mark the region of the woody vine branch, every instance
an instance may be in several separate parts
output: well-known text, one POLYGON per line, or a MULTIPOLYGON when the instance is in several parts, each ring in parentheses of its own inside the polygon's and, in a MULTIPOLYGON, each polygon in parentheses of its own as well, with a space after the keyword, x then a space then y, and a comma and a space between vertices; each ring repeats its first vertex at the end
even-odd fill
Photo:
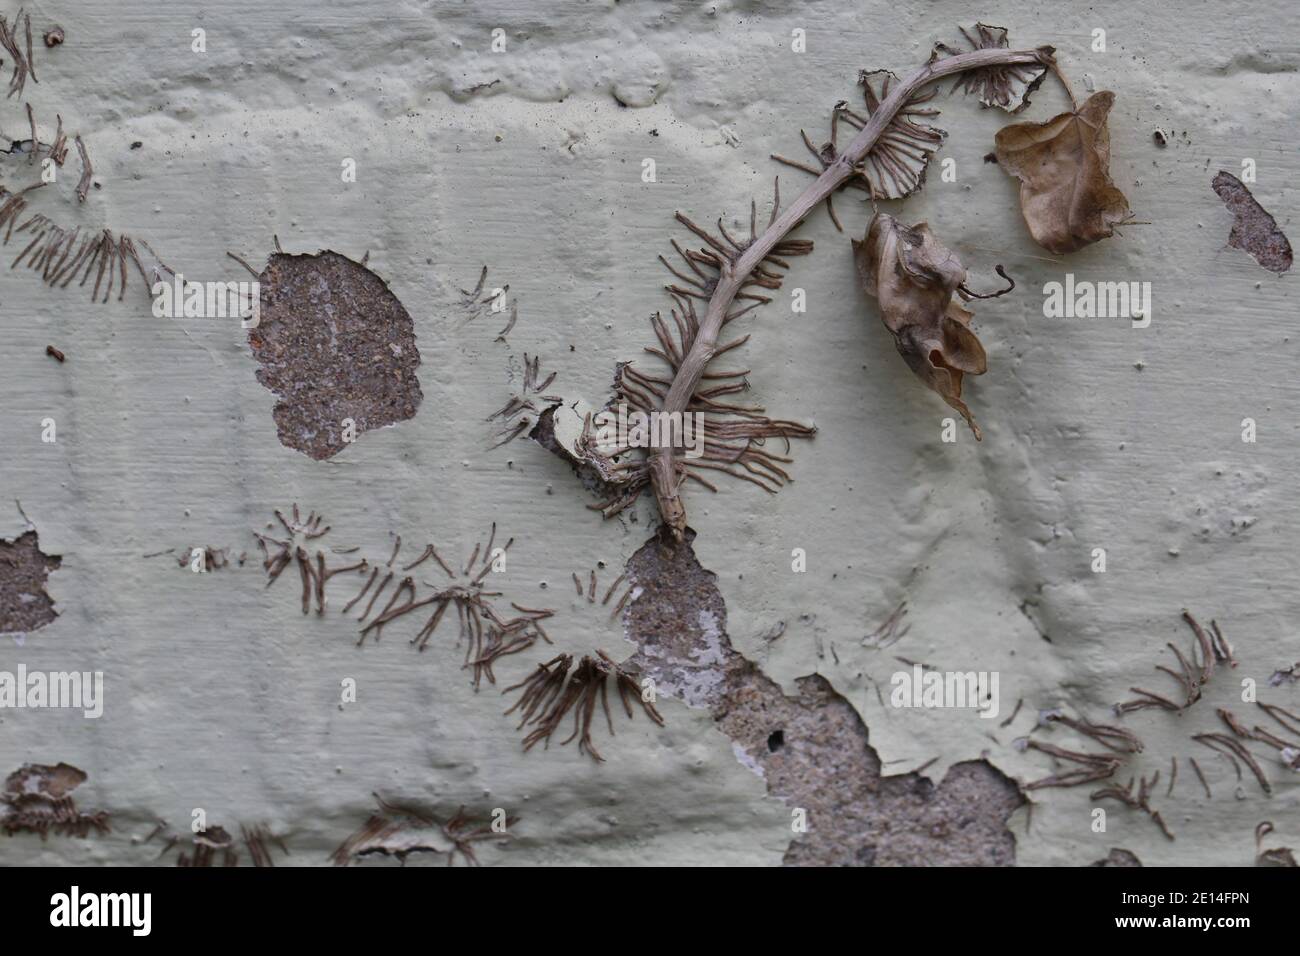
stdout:
MULTIPOLYGON (((661 407, 665 413, 685 412, 707 367, 718 352, 718 335, 737 296, 763 261, 771 256, 774 249, 820 203, 846 184, 897 114, 924 87, 943 78, 970 71, 998 67, 1037 66, 1055 70, 1054 48, 1045 46, 1032 50, 981 49, 931 61, 893 88, 850 143, 783 213, 775 209, 768 227, 738 253, 728 255, 723 248, 716 264, 720 274, 694 342, 679 366, 661 407)), ((665 444, 653 450, 649 465, 650 477, 661 516, 678 540, 683 536, 686 525, 686 513, 679 494, 685 477, 676 446, 665 444)))

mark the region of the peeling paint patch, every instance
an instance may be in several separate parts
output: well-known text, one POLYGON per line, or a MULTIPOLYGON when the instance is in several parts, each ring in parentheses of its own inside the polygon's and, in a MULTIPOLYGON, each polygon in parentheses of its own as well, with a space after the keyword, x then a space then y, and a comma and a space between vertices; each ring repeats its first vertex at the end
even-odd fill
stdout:
POLYGON ((791 807, 806 810, 809 828, 791 842, 784 857, 787 865, 1012 865, 1016 845, 1005 821, 1024 801, 1015 783, 982 759, 953 765, 939 786, 918 773, 885 776, 859 713, 822 676, 814 674, 797 680, 797 695, 791 696, 731 646, 726 630, 726 609, 713 573, 701 567, 691 547, 692 533, 679 545, 663 530, 633 555, 627 570, 642 592, 630 605, 625 619, 628 636, 639 648, 630 660, 665 694, 679 697, 692 706, 708 707, 719 729, 730 738, 738 761, 765 780, 770 793, 791 807))
POLYGON ((404 421, 415 416, 423 397, 416 373, 421 358, 415 342, 413 319, 381 278, 364 266, 328 249, 315 255, 274 253, 258 278, 261 288, 261 324, 249 331, 249 344, 258 363, 257 380, 279 397, 273 413, 281 443, 319 461, 334 456, 363 432, 404 421))
MULTIPOLYGON (((586 490, 602 501, 617 500, 625 490, 609 480, 609 475, 600 472, 597 459, 582 456, 575 448, 575 441, 581 433, 586 413, 598 411, 580 400, 570 403, 556 403, 543 408, 537 416, 536 422, 527 436, 571 465, 586 490)), ((636 520, 634 511, 630 520, 636 520)))
POLYGON ((625 635, 639 648, 629 661, 645 675, 652 677, 659 692, 679 699, 694 708, 715 708, 721 700, 730 670, 747 663, 731 646, 725 630, 726 609, 713 574, 700 566, 689 543, 674 549, 662 535, 651 538, 628 562, 628 575, 639 590, 624 616, 625 635))
POLYGON ((1273 216, 1262 207, 1249 190, 1238 178, 1225 171, 1219 171, 1212 181, 1212 187, 1234 217, 1234 223, 1229 236, 1229 245, 1247 251, 1265 268, 1279 274, 1289 270, 1293 261, 1292 249, 1288 239, 1278 227, 1273 216))
POLYGON ((4 792, 0 796, 4 811, 0 815, 0 828, 8 835, 23 832, 38 833, 44 840, 52 830, 57 834, 84 836, 92 830, 107 832, 109 828, 107 811, 84 813, 79 810, 71 794, 87 779, 86 773, 67 763, 53 765, 26 764, 6 779, 4 792))
POLYGON ((51 599, 45 590, 49 573, 61 566, 61 557, 46 555, 40 551, 37 532, 31 529, 13 540, 0 540, 0 634, 24 634, 44 626, 58 617, 51 599))

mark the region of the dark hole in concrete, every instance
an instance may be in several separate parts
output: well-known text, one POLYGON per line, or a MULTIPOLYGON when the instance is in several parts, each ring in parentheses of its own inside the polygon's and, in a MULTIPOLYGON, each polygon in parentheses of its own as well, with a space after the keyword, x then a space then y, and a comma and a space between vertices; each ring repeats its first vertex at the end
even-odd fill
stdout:
POLYGON ((45 591, 49 572, 61 567, 61 557, 46 555, 39 550, 37 531, 31 530, 12 540, 0 540, 0 633, 26 633, 44 626, 58 617, 52 600, 45 591))
POLYGON ((315 255, 273 254, 259 277, 261 297, 260 325, 249 330, 249 344, 258 363, 257 380, 280 398, 273 413, 281 443, 321 461, 348 447, 350 437, 414 417, 423 397, 416 373, 420 363, 412 318, 378 275, 343 255, 327 250, 315 255))
POLYGON ((769 735, 767 742, 769 752, 775 753, 782 749, 785 743, 784 734, 783 730, 778 729, 769 735))

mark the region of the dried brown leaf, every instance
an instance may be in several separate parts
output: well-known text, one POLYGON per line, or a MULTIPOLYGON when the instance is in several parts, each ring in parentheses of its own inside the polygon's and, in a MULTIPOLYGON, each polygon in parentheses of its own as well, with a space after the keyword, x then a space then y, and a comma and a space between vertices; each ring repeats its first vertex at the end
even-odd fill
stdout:
POLYGON ((916 375, 964 417, 978 440, 983 436, 961 394, 964 374, 981 375, 987 370, 986 353, 969 324, 974 315, 953 299, 967 272, 955 255, 937 241, 925 222, 909 228, 887 214, 878 214, 870 223, 864 241, 852 243, 863 289, 879 301, 882 321, 894 336, 898 351, 916 375))
POLYGON ((1000 129, 995 138, 995 154, 1001 168, 1021 181, 1020 196, 1022 212, 1033 238, 1048 251, 1058 254, 1069 253, 1113 234, 1114 227, 1131 217, 1128 201, 1109 176, 1110 149, 1107 116, 1114 102, 1114 94, 1108 90, 1093 94, 1077 111, 1063 113, 1043 123, 1018 123, 1000 129))

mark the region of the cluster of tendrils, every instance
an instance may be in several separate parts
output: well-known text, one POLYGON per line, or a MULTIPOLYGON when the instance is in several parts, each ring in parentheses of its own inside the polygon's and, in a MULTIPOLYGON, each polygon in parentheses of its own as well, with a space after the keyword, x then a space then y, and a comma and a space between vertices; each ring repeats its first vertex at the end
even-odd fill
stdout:
POLYGON ((1038 751, 1075 766, 1070 769, 1025 784, 1025 790, 1031 790, 1052 787, 1070 787, 1109 778, 1131 757, 1143 751, 1145 746, 1138 736, 1125 728, 1092 722, 1085 718, 1071 718, 1058 709, 1042 713, 1038 727, 1047 727, 1059 723, 1105 747, 1105 752, 1072 750, 1026 737, 1017 743, 1018 749, 1038 751))
MULTIPOLYGON (((0 242, 7 246, 17 236, 25 248, 11 261, 11 270, 21 265, 40 276, 42 282, 53 288, 65 288, 80 275, 79 287, 85 287, 93 272, 95 279, 91 300, 107 304, 116 285, 120 302, 125 298, 132 265, 148 290, 165 273, 176 274, 142 238, 138 241, 153 262, 148 273, 134 238, 105 228, 85 230, 80 226, 66 228, 42 213, 25 215, 31 194, 48 184, 42 180, 15 191, 0 185, 0 242)), ((30 147, 27 152, 28 165, 34 164, 41 153, 61 168, 66 163, 71 146, 60 115, 56 114, 57 126, 52 143, 43 143, 39 137, 35 113, 30 103, 25 105, 30 132, 30 147)), ((73 138, 81 165, 81 175, 75 190, 79 202, 84 202, 93 184, 93 167, 83 139, 77 134, 73 138)), ((29 64, 16 49, 17 36, 0 16, 0 44, 13 56, 15 81, 24 80, 29 64)), ((30 46, 30 18, 27 18, 27 39, 30 46)))
MULTIPOLYGON (((875 144, 862 158, 850 163, 851 174, 838 189, 853 188, 866 193, 872 199, 899 199, 911 195, 924 185, 929 160, 946 138, 946 132, 923 122, 923 118, 937 116, 939 111, 926 105, 936 96, 936 89, 916 93, 897 111, 875 144)), ((803 129, 800 137, 820 168, 774 154, 771 159, 818 177, 837 163, 846 161, 839 147, 839 126, 841 121, 857 131, 865 128, 898 79, 891 71, 862 71, 859 76, 865 103, 865 116, 851 109, 846 101, 839 101, 832 109, 830 140, 816 147, 803 129)), ((843 232, 843 226, 835 210, 832 192, 825 200, 830 218, 838 230, 843 232)))
POLYGON ((535 425, 540 411, 537 401, 550 405, 563 401, 562 397, 544 394, 558 375, 554 372, 541 379, 540 357, 534 356, 531 360, 526 352, 523 359, 523 377, 520 389, 502 408, 488 417, 488 422, 501 421, 501 426, 495 436, 498 440, 490 447, 495 448, 510 442, 535 425))
MULTIPOLYGON (((812 437, 815 428, 766 416, 764 407, 728 401, 728 397, 750 390, 749 369, 704 371, 681 407, 669 407, 672 387, 702 333, 703 321, 695 303, 710 301, 722 276, 734 273, 742 256, 759 237, 757 203, 751 202, 748 239, 735 237, 719 218, 716 235, 679 212, 675 218, 705 243, 696 249, 671 240, 681 265, 659 258, 675 279, 666 286, 673 303, 670 310, 671 324, 658 312, 649 319, 658 344, 644 348, 668 367, 666 376, 639 369, 633 362, 621 363, 616 371, 612 404, 622 403, 630 413, 665 416, 672 447, 680 449, 687 435, 693 436, 699 455, 673 458, 676 486, 689 479, 715 492, 718 488, 705 474, 720 473, 751 482, 772 493, 788 481, 789 439, 812 437), (764 447, 768 438, 785 439, 785 453, 770 452, 764 447)), ((608 499, 591 506, 608 518, 628 508, 652 482, 652 463, 628 447, 600 447, 588 416, 577 444, 579 451, 613 489, 608 499)), ((721 317, 719 331, 772 299, 763 292, 781 289, 789 258, 810 254, 814 246, 811 240, 785 239, 776 243, 745 277, 733 299, 736 304, 721 317)), ((742 347, 751 336, 744 334, 721 344, 712 344, 710 361, 742 347)), ((777 220, 780 204, 780 187, 777 179, 769 226, 777 220)))
MULTIPOLYGON (((432 543, 412 562, 401 569, 404 573, 431 559, 447 574, 449 584, 421 583, 431 590, 422 596, 411 576, 402 577, 385 607, 366 622, 379 595, 394 576, 392 571, 381 581, 362 615, 361 642, 373 631, 377 640, 388 622, 427 607, 429 617, 411 641, 420 651, 426 647, 450 607, 455 609, 459 626, 458 642, 466 645, 464 667, 473 669, 474 687, 478 687, 484 677, 495 684, 493 666, 500 658, 526 650, 539 639, 552 643, 540 623, 555 613, 548 609, 527 608, 511 603, 516 615, 508 618, 498 613, 490 599, 502 597, 502 592, 485 590, 483 580, 493 567, 496 526, 493 522, 486 547, 479 541, 459 573, 443 560, 432 543)), ((502 556, 515 541, 512 537, 499 549, 502 556)), ((353 602, 360 601, 370 584, 369 580, 353 602)))
POLYGON ((289 537, 282 540, 266 534, 254 532, 264 556, 263 566, 268 575, 267 587, 274 583, 289 565, 296 562, 302 586, 301 603, 303 615, 309 613, 314 598, 318 615, 324 615, 326 603, 325 586, 334 575, 348 571, 363 570, 368 566, 365 560, 346 567, 328 569, 323 551, 317 550, 314 560, 308 551, 309 544, 325 535, 330 530, 329 526, 320 527, 324 517, 311 512, 305 521, 301 517, 297 503, 292 506, 292 521, 277 509, 273 514, 289 537), (277 549, 273 554, 269 545, 277 549))
MULTIPOLYGON (((211 867, 217 865, 228 867, 238 866, 240 861, 236 838, 221 826, 214 825, 190 836, 190 853, 186 849, 180 835, 173 835, 168 838, 159 854, 160 858, 173 850, 177 851, 176 867, 211 867)), ((284 840, 274 835, 266 825, 247 826, 240 824, 240 838, 255 867, 274 867, 274 860, 268 844, 274 844, 285 856, 290 854, 284 840)), ((148 842, 165 830, 165 823, 160 822, 143 842, 148 842)))
MULTIPOLYGON (((325 613, 327 582, 338 573, 359 572, 366 580, 341 611, 346 616, 358 607, 359 646, 372 636, 377 642, 388 624, 418 611, 425 621, 409 642, 422 652, 452 608, 459 623, 458 642, 466 645, 463 668, 472 670, 476 690, 484 678, 495 685, 494 666, 504 657, 521 653, 540 641, 553 643, 542 622, 554 616, 553 609, 527 607, 511 602, 512 613, 498 612, 496 601, 503 593, 485 588, 484 580, 514 543, 513 537, 497 548, 497 528, 494 522, 485 543, 479 540, 463 564, 449 562, 431 542, 410 563, 399 563, 403 540, 397 535, 388 562, 374 565, 365 560, 330 569, 324 550, 317 544, 331 529, 315 511, 303 518, 296 503, 288 516, 277 510, 274 515, 287 534, 284 540, 268 534, 256 534, 265 556, 268 587, 295 563, 302 583, 302 612, 325 613), (418 581, 410 572, 427 563, 441 569, 447 580, 436 583, 418 581)), ((612 679, 628 717, 632 717, 634 699, 657 724, 664 724, 652 700, 645 698, 634 676, 599 650, 595 657, 584 656, 574 669, 572 656, 565 653, 541 665, 523 682, 506 689, 505 694, 524 688, 523 696, 507 713, 523 708, 521 727, 534 724, 525 741, 526 749, 551 737, 570 710, 575 714, 574 732, 564 743, 578 738, 580 751, 603 761, 591 740, 592 721, 598 699, 604 710, 611 735, 615 732, 608 702, 608 684, 612 679)), ((578 596, 596 605, 599 583, 594 568, 585 579, 572 575, 578 596)), ((607 607, 628 579, 621 573, 605 591, 599 603, 607 607)), ((628 584, 610 615, 617 618, 636 590, 628 584)))
MULTIPOLYGON (((1225 707, 1215 709, 1226 730, 1190 734, 1190 740, 1215 752, 1231 765, 1239 784, 1244 778, 1243 765, 1250 771, 1266 795, 1273 789, 1260 762, 1249 745, 1259 742, 1277 751, 1282 764, 1292 770, 1300 769, 1300 738, 1300 715, 1258 700, 1255 704, 1277 723, 1278 727, 1249 726, 1225 707)), ((1039 727, 1060 723, 1104 746, 1108 752, 1074 751, 1026 738, 1017 741, 1018 749, 1039 751, 1075 766, 1024 785, 1026 791, 1046 787, 1067 787, 1113 777, 1122 765, 1144 749, 1140 737, 1125 728, 1068 717, 1057 709, 1040 714, 1039 727)), ((1187 610, 1181 616, 1196 638, 1191 651, 1185 652, 1172 642, 1166 644, 1180 666, 1176 669, 1160 665, 1156 668, 1177 681, 1182 693, 1182 701, 1136 687, 1130 689, 1139 697, 1114 706, 1117 715, 1154 708, 1179 715, 1199 701, 1218 664, 1238 665, 1232 646, 1214 620, 1206 629, 1187 610)), ((1113 797, 1150 813, 1147 796, 1159 777, 1158 772, 1150 781, 1143 777, 1136 793, 1131 779, 1126 787, 1111 785, 1091 795, 1113 797)), ((1214 797, 1209 782, 1195 758, 1187 758, 1208 799, 1214 797)), ((1178 776, 1179 757, 1171 756, 1166 796, 1172 796, 1178 776)), ((1153 817, 1168 834, 1156 813, 1153 817)))
MULTIPOLYGON (((674 218, 705 242, 705 247, 689 248, 671 239, 674 249, 690 271, 690 275, 682 272, 660 254, 659 260, 683 285, 672 283, 666 287, 677 302, 693 299, 708 302, 712 297, 721 274, 734 270, 740 258, 759 238, 756 202, 751 199, 749 237, 739 241, 728 231, 721 216, 716 222, 718 235, 714 235, 679 211, 674 218)), ((814 242, 801 239, 784 239, 777 242, 746 278, 734 299, 748 301, 750 305, 728 313, 726 319, 731 321, 770 301, 770 297, 744 290, 753 288, 780 290, 784 278, 779 270, 789 269, 787 258, 811 254, 814 242)), ((774 182, 774 194, 768 229, 776 222, 780 208, 780 185, 778 177, 774 182)), ((659 339, 667 351, 672 352, 672 345, 661 335, 659 339)), ((661 319, 657 326, 664 327, 661 319)))
POLYGON ((595 657, 584 655, 575 668, 572 655, 562 654, 537 666, 534 672, 522 682, 506 689, 503 693, 522 691, 518 699, 505 713, 521 712, 518 729, 532 728, 522 740, 526 751, 540 742, 546 747, 569 713, 573 713, 573 730, 561 745, 578 739, 578 750, 600 763, 604 760, 592 741, 593 722, 598 702, 603 710, 610 735, 616 734, 608 698, 608 683, 613 680, 626 716, 630 719, 634 716, 633 702, 637 702, 650 719, 662 727, 664 721, 651 700, 647 700, 635 677, 598 649, 595 657))
POLYGON ((287 540, 256 534, 264 553, 269 586, 295 561, 302 581, 302 611, 308 613, 314 601, 318 614, 325 614, 327 582, 338 573, 370 571, 360 590, 342 609, 344 616, 360 606, 358 646, 369 637, 379 640, 387 624, 421 609, 429 615, 410 643, 423 652, 449 610, 454 609, 459 624, 458 643, 466 646, 463 668, 472 670, 475 689, 484 678, 495 684, 494 664, 503 657, 519 653, 541 640, 552 644, 541 623, 555 613, 548 609, 527 608, 511 603, 515 615, 499 612, 493 600, 503 592, 486 590, 484 580, 515 542, 512 537, 497 549, 497 528, 494 521, 486 545, 480 540, 463 566, 454 569, 430 542, 410 564, 398 565, 403 540, 397 534, 391 556, 385 564, 372 564, 367 559, 330 569, 324 551, 318 547, 312 556, 307 548, 331 530, 314 511, 303 521, 295 503, 291 520, 278 511, 274 514, 289 535, 287 540), (448 581, 435 584, 419 580, 407 573, 431 560, 447 575, 448 581))
POLYGON ((6 17, 0 15, 0 44, 9 55, 13 63, 8 96, 22 95, 29 74, 34 82, 39 83, 35 71, 33 52, 31 17, 20 8, 11 27, 6 17), (20 42, 24 37, 20 35, 19 24, 24 23, 25 45, 20 42))
MULTIPOLYGON (((1245 745, 1227 734, 1210 732, 1192 735, 1192 740, 1203 745, 1228 759, 1232 764, 1240 781, 1241 771, 1238 760, 1247 765, 1266 794, 1272 792, 1272 788, 1261 766, 1245 745)), ((1250 733, 1244 733, 1247 738, 1251 737, 1250 733)))
POLYGON ((471 320, 479 315, 484 305, 488 304, 508 292, 509 285, 504 286, 497 290, 490 290, 487 294, 483 295, 488 273, 488 268, 485 264, 481 270, 476 286, 473 290, 461 289, 461 305, 464 310, 469 313, 471 320))
MULTIPOLYGON (((0 230, 4 231, 2 242, 7 245, 15 236, 25 239, 24 233, 31 237, 20 253, 12 260, 11 269, 24 264, 52 288, 65 288, 80 274, 79 287, 84 287, 94 272, 95 279, 90 300, 107 303, 116 284, 119 291, 118 302, 125 296, 129 277, 129 264, 133 264, 148 289, 151 283, 133 239, 126 235, 114 235, 111 230, 105 229, 84 234, 80 226, 67 230, 42 214, 36 213, 23 220, 21 215, 28 205, 27 194, 45 184, 39 183, 14 193, 0 186, 0 230)), ((155 280, 161 276, 160 270, 173 271, 154 254, 146 241, 140 240, 156 262, 152 269, 155 280)))
MULTIPOLYGON (((999 107, 1013 112, 1018 111, 1027 100, 1027 96, 1045 76, 1045 72, 1040 66, 1017 64, 996 64, 981 69, 968 71, 957 76, 950 91, 976 92, 986 105, 999 107)), ((958 27, 972 50, 1009 49, 1009 39, 1005 28, 978 23, 973 27, 974 35, 964 27, 958 27)), ((935 54, 957 55, 961 52, 939 41, 935 46, 935 54)))
POLYGON ((862 646, 880 650, 886 649, 899 641, 909 633, 911 625, 903 622, 908 613, 907 601, 903 600, 879 626, 861 642, 862 646))
MULTIPOLYGON (((591 569, 585 586, 581 577, 575 571, 572 576, 578 598, 585 597, 589 604, 595 605, 598 587, 598 577, 595 569, 591 569)), ((600 602, 602 606, 608 606, 615 593, 626 580, 628 574, 624 573, 619 575, 605 592, 603 598, 600 602)), ((625 606, 636 590, 635 585, 629 585, 611 612, 610 618, 616 618, 621 614, 625 606)))
POLYGON ((458 854, 470 867, 479 865, 474 845, 479 842, 508 835, 510 827, 518 822, 519 817, 507 817, 502 820, 503 832, 494 831, 491 823, 477 821, 468 815, 462 805, 450 819, 441 822, 433 813, 407 806, 395 805, 374 794, 379 807, 358 830, 349 836, 330 856, 335 865, 344 866, 362 857, 373 855, 391 856, 402 862, 412 853, 423 852, 447 855, 447 866, 453 865, 458 854))
POLYGON ((1171 676, 1178 682, 1183 693, 1183 700, 1180 704, 1163 695, 1137 687, 1129 689, 1139 697, 1115 705, 1115 713, 1120 714, 1150 708, 1157 708, 1181 713, 1201 698, 1202 690, 1214 673, 1216 661, 1236 666, 1231 646, 1224 637, 1216 621, 1211 621, 1211 629, 1208 633, 1190 613, 1184 611, 1183 618, 1192 630, 1196 640, 1189 659, 1173 642, 1166 643, 1179 663, 1179 671, 1158 664, 1156 669, 1171 676))
MULTIPOLYGON (((484 264, 474 290, 461 289, 461 308, 468 317, 466 321, 471 322, 481 314, 485 305, 493 305, 492 311, 500 311, 494 306, 499 301, 504 302, 504 297, 511 287, 507 284, 499 288, 490 289, 487 294, 483 294, 488 274, 488 267, 484 264)), ((516 299, 511 306, 511 312, 506 325, 497 335, 494 341, 506 343, 508 334, 512 331, 518 320, 518 304, 516 299)))
POLYGON ((1166 824, 1160 813, 1150 806, 1150 796, 1160 780, 1160 772, 1156 771, 1151 778, 1143 776, 1137 781, 1131 778, 1125 786, 1112 784, 1094 791, 1089 795, 1089 799, 1114 799, 1133 809, 1145 812, 1168 839, 1173 840, 1174 836, 1166 824), (1135 781, 1138 789, 1134 792, 1135 781))

